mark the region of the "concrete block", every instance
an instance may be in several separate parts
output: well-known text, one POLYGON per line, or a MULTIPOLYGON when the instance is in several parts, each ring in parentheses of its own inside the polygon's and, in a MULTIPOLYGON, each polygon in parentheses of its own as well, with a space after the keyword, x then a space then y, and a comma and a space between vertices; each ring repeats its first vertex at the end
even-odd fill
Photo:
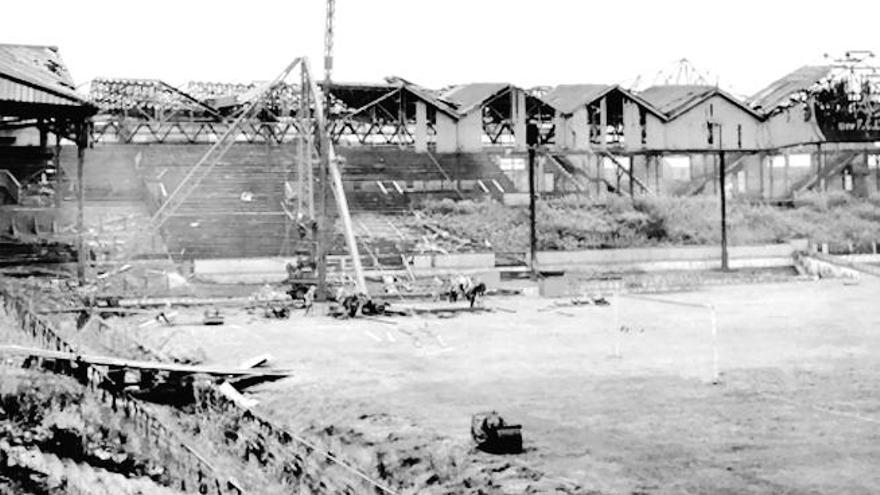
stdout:
POLYGON ((484 283, 488 289, 495 289, 501 287, 501 275, 500 271, 496 270, 490 270, 492 271, 481 272, 473 275, 473 278, 475 281, 484 283))
POLYGON ((527 206, 529 203, 529 197, 528 193, 504 193, 502 200, 505 205, 512 206, 527 206))
POLYGON ((495 264, 495 253, 462 253, 460 254, 438 255, 434 256, 433 265, 436 268, 450 268, 454 269, 459 268, 465 269, 474 268, 494 268, 495 264))
POLYGON ((549 298, 558 297, 565 297, 571 294, 569 279, 565 277, 546 277, 538 281, 539 292, 540 296, 549 298))

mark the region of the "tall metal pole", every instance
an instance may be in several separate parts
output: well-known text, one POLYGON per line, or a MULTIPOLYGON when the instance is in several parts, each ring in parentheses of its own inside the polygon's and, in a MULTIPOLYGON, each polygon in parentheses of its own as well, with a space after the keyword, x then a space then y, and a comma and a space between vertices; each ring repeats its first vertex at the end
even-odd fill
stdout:
POLYGON ((729 271, 729 262, 727 240, 727 222, 726 199, 726 181, 725 154, 723 146, 722 129, 721 124, 715 124, 719 130, 719 160, 720 176, 719 180, 720 192, 721 214, 721 267, 722 271, 729 271))
POLYGON ((317 227, 318 231, 316 253, 318 268, 318 277, 317 296, 318 300, 323 301, 327 299, 327 256, 328 226, 327 189, 329 162, 329 138, 327 134, 330 130, 330 90, 332 78, 333 56, 333 21, 335 9, 335 0, 326 0, 326 18, 324 48, 324 112, 325 129, 318 128, 321 153, 319 176, 320 187, 319 192, 319 207, 317 227))
POLYGON ((536 213, 535 169, 535 156, 536 154, 535 145, 528 146, 528 166, 529 174, 528 178, 529 186, 529 204, 530 226, 530 263, 531 279, 536 280, 538 276, 538 270, 536 257, 537 253, 536 213))

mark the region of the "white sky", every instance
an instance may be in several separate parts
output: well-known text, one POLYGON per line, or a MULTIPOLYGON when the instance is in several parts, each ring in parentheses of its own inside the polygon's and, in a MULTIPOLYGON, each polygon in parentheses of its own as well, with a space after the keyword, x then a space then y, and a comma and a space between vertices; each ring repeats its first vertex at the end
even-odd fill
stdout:
MULTIPOLYGON (((334 81, 378 81, 386 75, 398 75, 430 88, 465 82, 508 81, 524 86, 570 83, 628 83, 641 73, 651 83, 659 69, 671 67, 679 58, 688 57, 698 68, 716 75, 723 86, 748 95, 803 63, 821 63, 823 53, 838 55, 849 49, 880 50, 880 0, 795 1, 769 0, 604 0, 337 0, 334 81)), ((3 2, 0 42, 57 45, 78 85, 98 76, 158 78, 179 86, 190 80, 243 81, 272 79, 294 56, 308 54, 316 72, 321 72, 325 0, 250 0, 233 2, 196 0, 22 0, 3 2)))

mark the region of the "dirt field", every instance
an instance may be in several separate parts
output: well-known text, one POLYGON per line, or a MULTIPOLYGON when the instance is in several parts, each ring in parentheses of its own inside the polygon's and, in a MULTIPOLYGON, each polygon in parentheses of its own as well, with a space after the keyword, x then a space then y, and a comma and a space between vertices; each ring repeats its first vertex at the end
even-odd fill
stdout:
MULTIPOLYGON (((524 297, 488 299, 487 306, 508 309, 485 315, 463 315, 447 319, 398 318, 395 324, 372 321, 343 321, 297 316, 287 321, 267 320, 258 314, 227 313, 227 324, 220 327, 187 326, 171 328, 150 325, 137 330, 143 340, 182 352, 200 346, 214 363, 236 363, 260 353, 272 353, 275 365, 297 369, 296 377, 256 389, 261 409, 297 428, 318 424, 346 425, 369 413, 403 418, 456 445, 467 446, 470 414, 494 408, 511 421, 522 423, 527 453, 505 459, 602 493, 877 493, 880 476, 880 389, 875 385, 880 368, 880 310, 876 303, 880 281, 868 278, 853 286, 837 281, 722 287, 656 297, 670 300, 712 304, 717 307, 720 384, 712 385, 711 319, 708 310, 621 298, 616 321, 614 305, 547 310, 550 300, 524 297)), ((199 320, 196 311, 179 313, 178 320, 199 320)))

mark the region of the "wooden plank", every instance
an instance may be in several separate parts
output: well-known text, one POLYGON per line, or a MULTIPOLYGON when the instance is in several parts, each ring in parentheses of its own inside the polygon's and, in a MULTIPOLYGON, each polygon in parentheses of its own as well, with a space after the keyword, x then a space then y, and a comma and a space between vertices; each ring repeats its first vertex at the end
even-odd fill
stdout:
POLYGON ((188 374, 203 374, 215 376, 255 376, 278 377, 288 376, 292 374, 291 370, 277 369, 246 369, 215 366, 196 366, 168 363, 132 360, 103 356, 97 356, 71 353, 12 345, 0 345, 0 353, 30 356, 47 359, 57 359, 83 362, 91 365, 165 372, 172 372, 188 374))

